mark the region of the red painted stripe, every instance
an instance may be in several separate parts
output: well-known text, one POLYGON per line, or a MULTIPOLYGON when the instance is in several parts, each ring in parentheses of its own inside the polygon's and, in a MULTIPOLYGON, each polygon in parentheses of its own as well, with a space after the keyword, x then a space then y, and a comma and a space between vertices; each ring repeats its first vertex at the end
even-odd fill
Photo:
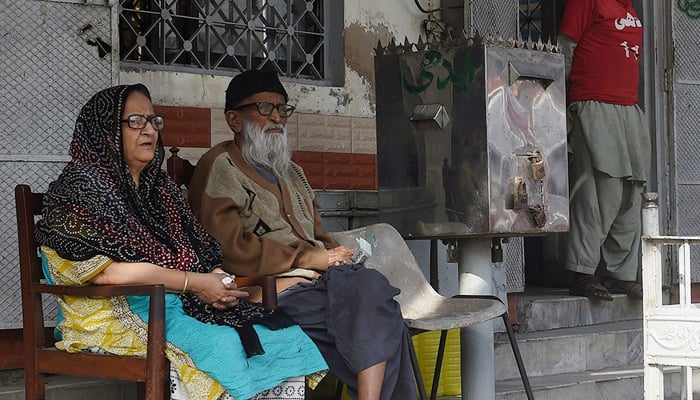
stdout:
POLYGON ((292 159, 303 168, 309 182, 314 189, 357 190, 377 190, 377 177, 376 170, 377 166, 376 155, 369 154, 294 151, 292 159))

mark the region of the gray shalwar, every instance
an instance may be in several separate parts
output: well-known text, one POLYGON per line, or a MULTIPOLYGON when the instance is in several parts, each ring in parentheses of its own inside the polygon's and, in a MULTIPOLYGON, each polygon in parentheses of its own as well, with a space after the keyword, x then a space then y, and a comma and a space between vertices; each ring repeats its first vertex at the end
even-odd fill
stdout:
POLYGON ((641 195, 650 163, 650 139, 644 115, 637 105, 630 106, 609 104, 593 101, 583 101, 570 104, 568 110, 570 159, 570 213, 571 223, 565 268, 572 271, 587 274, 594 274, 602 257, 606 270, 606 275, 614 279, 629 281, 636 280, 638 267, 638 251, 640 244, 641 222, 640 215, 641 195))

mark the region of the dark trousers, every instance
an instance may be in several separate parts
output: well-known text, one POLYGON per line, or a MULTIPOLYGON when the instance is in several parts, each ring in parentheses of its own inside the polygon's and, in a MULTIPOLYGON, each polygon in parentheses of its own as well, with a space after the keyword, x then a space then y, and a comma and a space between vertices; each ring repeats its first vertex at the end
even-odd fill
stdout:
POLYGON ((387 361, 381 399, 411 400, 417 397, 408 346, 411 339, 402 317, 400 307, 393 297, 399 293, 380 272, 357 265, 333 266, 319 279, 311 283, 298 284, 279 295, 279 308, 295 320, 317 345, 329 366, 330 372, 347 385, 352 398, 357 398, 357 373, 382 361, 387 361))

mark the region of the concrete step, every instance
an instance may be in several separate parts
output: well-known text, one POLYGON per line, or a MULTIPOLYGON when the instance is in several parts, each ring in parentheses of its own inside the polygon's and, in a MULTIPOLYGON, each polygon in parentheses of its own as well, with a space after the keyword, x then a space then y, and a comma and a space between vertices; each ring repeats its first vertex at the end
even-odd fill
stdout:
MULTIPOLYGON (((46 380, 46 400, 53 400, 133 400, 137 399, 136 384, 132 382, 112 381, 100 379, 64 376, 48 376, 46 380)), ((25 400, 25 395, 23 370, 12 370, 10 371, 0 371, 0 400, 25 400)))
MULTIPOLYGON (((528 376, 532 378, 621 367, 643 363, 642 323, 639 319, 594 325, 515 334, 518 345, 528 376)), ((519 379, 519 375, 510 343, 505 333, 496 333, 494 344, 495 359, 494 363, 496 379, 519 379)), ((443 365, 441 383, 454 387, 455 383, 459 389, 460 352, 458 331, 450 331, 448 338, 443 365)), ((421 338, 422 342, 416 342, 416 347, 422 372, 427 385, 431 385, 439 334, 431 331, 421 338)))
MULTIPOLYGON (((632 320, 544 331, 516 334, 518 344, 528 376, 532 377, 581 372, 642 363, 643 357, 642 320, 632 320)), ((506 334, 497 334, 495 341, 495 376, 501 379, 515 378, 519 376, 511 347, 506 334)))
POLYGON ((527 288, 525 292, 517 295, 517 311, 518 328, 520 332, 529 332, 589 325, 618 321, 642 319, 642 301, 630 299, 625 295, 613 295, 614 301, 592 301, 585 297, 573 296, 568 296, 568 289, 554 288, 527 288))
MULTIPOLYGON (((637 365, 582 372, 533 377, 529 380, 536 400, 558 400, 562 399, 573 400, 639 400, 643 399, 643 365, 637 365)), ((496 382, 496 389, 497 394, 496 399, 501 400, 514 400, 527 399, 520 379, 510 379, 496 382)))
MULTIPOLYGON (((643 400, 643 365, 637 364, 628 366, 577 373, 563 374, 530 378, 530 383, 536 400, 559 400, 563 399, 572 400, 643 400)), ((519 378, 515 379, 501 380, 496 382, 496 400, 527 400, 522 382, 519 378)), ((664 378, 665 399, 670 400, 680 399, 680 374, 678 368, 668 368, 664 378)), ((461 400, 461 396, 440 396, 438 400, 461 400)), ((700 389, 695 385, 695 398, 697 398, 700 389)), ((694 373, 694 382, 697 382, 699 373, 694 373)))
MULTIPOLYGON (((640 400, 644 398, 643 377, 643 364, 637 364, 628 366, 577 373, 555 375, 544 377, 538 377, 531 379, 531 383, 536 400, 557 400, 561 399, 574 400, 640 400)), ((519 380, 497 381, 497 400, 514 400, 527 399, 521 384, 519 380)), ((664 390, 666 399, 676 398, 680 397, 680 374, 678 368, 668 368, 664 375, 664 390)), ((695 391, 699 391, 696 386, 695 391)))

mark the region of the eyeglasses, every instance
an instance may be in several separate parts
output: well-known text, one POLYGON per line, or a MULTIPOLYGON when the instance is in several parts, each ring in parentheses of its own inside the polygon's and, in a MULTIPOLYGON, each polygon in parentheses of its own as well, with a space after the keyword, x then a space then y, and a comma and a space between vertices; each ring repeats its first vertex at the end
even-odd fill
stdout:
POLYGON ((129 127, 133 129, 144 129, 149 121, 152 127, 157 130, 162 130, 165 124, 165 120, 162 116, 156 115, 147 116, 138 114, 133 114, 122 120, 122 122, 127 122, 129 127))
POLYGON ((238 110, 249 107, 254 106, 256 107, 259 114, 263 116, 267 116, 271 115, 274 109, 276 109, 281 118, 287 118, 291 116, 295 110, 295 106, 287 104, 275 104, 268 102, 255 102, 241 105, 233 108, 232 110, 238 110))

